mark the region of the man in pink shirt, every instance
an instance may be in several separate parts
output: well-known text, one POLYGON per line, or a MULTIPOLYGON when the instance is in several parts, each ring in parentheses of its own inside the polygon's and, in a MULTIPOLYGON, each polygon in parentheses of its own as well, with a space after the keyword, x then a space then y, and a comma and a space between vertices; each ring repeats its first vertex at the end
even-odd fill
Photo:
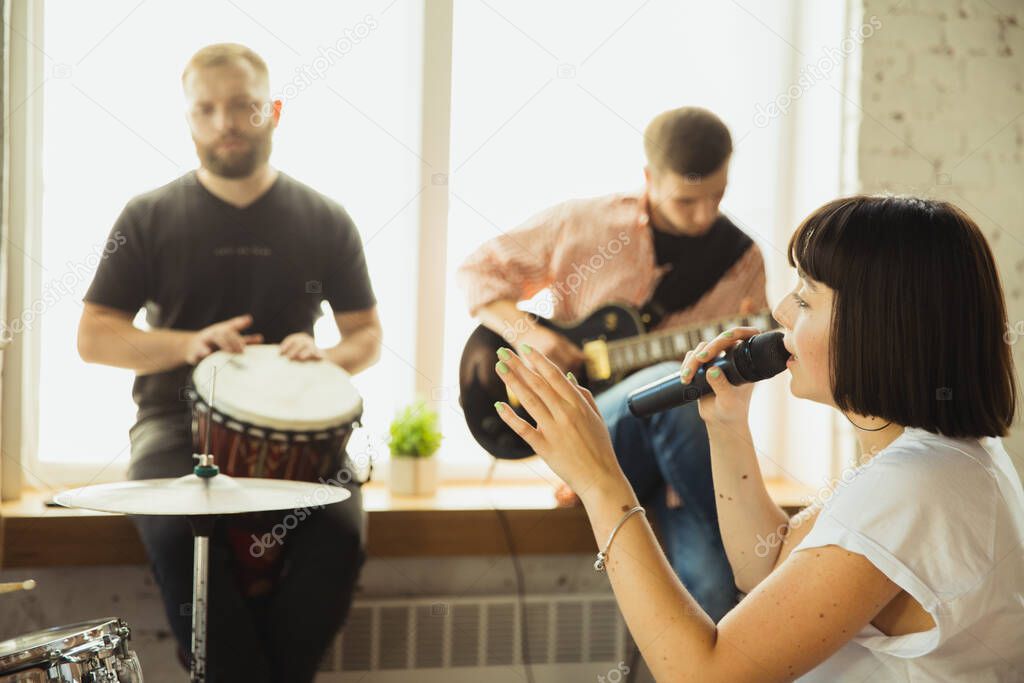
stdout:
MULTIPOLYGON (((546 288, 551 294, 551 318, 564 324, 580 320, 604 304, 626 303, 650 315, 653 329, 677 327, 767 308, 763 258, 755 243, 718 210, 727 185, 732 142, 726 125, 705 108, 685 107, 660 113, 645 129, 645 187, 640 191, 566 201, 529 218, 524 224, 481 245, 459 269, 458 278, 467 294, 469 313, 517 347, 526 344, 543 352, 564 370, 578 369, 584 359, 581 349, 556 332, 534 322, 518 305, 546 288)), ((718 529, 707 434, 695 402, 643 419, 634 418, 626 406, 626 396, 634 389, 679 369, 675 360, 639 370, 596 397, 621 465, 642 503, 653 508, 667 554, 682 582, 716 621, 736 603, 737 591, 718 529)))

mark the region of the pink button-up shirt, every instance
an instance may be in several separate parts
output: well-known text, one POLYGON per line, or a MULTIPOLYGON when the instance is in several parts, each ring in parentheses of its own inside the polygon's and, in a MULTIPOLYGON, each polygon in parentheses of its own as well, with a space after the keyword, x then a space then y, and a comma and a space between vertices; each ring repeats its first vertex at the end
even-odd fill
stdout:
MULTIPOLYGON (((484 243, 458 268, 458 283, 465 290, 470 314, 475 316, 481 307, 498 300, 524 301, 547 287, 551 290, 553 305, 550 318, 566 324, 579 320, 607 303, 626 303, 638 308, 647 302, 670 265, 657 266, 645 192, 635 192, 566 201, 538 213, 514 229, 484 243)), ((667 315, 657 328, 687 325, 738 314, 742 299, 750 297, 754 312, 768 307, 764 266, 760 249, 753 243, 708 292, 690 307, 667 315)))

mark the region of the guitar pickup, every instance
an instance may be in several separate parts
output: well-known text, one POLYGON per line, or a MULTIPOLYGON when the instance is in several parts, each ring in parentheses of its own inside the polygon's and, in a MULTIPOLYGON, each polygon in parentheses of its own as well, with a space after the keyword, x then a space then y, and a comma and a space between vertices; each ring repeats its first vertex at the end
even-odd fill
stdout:
POLYGON ((609 360, 607 343, 602 339, 598 339, 587 342, 583 345, 583 351, 585 358, 585 364, 588 380, 592 382, 609 380, 611 376, 611 369, 609 360))

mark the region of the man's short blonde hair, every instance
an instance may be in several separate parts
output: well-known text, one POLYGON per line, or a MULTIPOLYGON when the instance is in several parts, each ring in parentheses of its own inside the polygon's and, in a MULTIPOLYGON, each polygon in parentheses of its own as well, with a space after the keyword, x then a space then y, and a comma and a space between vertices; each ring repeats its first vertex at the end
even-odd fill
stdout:
POLYGON ((700 107, 682 107, 661 113, 649 123, 644 133, 645 152, 648 163, 654 171, 669 171, 682 176, 702 177, 716 172, 730 156, 732 151, 732 142, 728 127, 713 113, 700 107))
POLYGON ((236 43, 218 43, 203 47, 192 56, 186 65, 182 75, 183 86, 189 74, 193 69, 221 66, 241 60, 249 63, 260 77, 269 83, 269 71, 266 63, 256 52, 244 45, 236 43))

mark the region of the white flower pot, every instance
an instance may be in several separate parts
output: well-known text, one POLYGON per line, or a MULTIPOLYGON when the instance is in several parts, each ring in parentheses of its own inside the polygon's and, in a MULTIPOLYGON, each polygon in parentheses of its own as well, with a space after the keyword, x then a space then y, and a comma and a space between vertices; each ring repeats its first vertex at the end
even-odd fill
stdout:
POLYGON ((430 496, 435 494, 437 489, 437 458, 433 456, 423 457, 392 455, 390 463, 390 486, 392 493, 397 495, 430 496))

